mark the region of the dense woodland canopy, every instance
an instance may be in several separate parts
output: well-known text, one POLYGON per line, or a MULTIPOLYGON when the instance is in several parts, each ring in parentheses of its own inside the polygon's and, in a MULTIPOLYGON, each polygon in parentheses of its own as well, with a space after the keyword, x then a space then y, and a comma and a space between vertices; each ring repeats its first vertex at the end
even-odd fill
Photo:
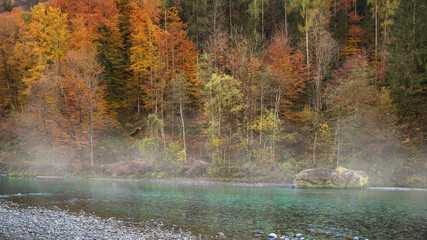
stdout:
POLYGON ((1 0, 0 13, 0 169, 38 174, 73 174, 86 173, 156 177, 215 177, 270 181, 289 181, 295 173, 308 168, 335 168, 339 166, 366 171, 375 184, 425 185, 427 181, 426 132, 427 118, 427 2, 422 0, 105 0, 1 0))

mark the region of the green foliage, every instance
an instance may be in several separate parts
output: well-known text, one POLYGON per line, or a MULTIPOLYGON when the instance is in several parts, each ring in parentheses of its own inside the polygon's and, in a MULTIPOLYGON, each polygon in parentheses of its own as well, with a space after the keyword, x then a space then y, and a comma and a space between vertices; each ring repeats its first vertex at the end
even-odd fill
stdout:
POLYGON ((106 98, 111 114, 123 114, 128 108, 126 100, 129 96, 127 95, 128 91, 126 82, 127 80, 126 66, 128 66, 125 50, 121 33, 120 34, 121 29, 118 28, 117 23, 114 23, 110 25, 100 25, 97 29, 97 38, 95 41, 99 54, 98 56, 104 68, 104 80, 103 82, 106 87, 106 98))
POLYGON ((180 2, 183 9, 180 15, 183 20, 189 25, 188 29, 190 38, 196 45, 199 48, 204 41, 206 41, 209 35, 209 29, 208 25, 210 20, 208 14, 209 14, 208 9, 209 5, 208 0, 184 0, 180 2))
POLYGON ((252 124, 252 129, 259 132, 262 131, 265 135, 266 138, 271 139, 273 132, 275 132, 275 134, 280 135, 281 128, 282 122, 281 124, 281 119, 276 119, 275 116, 275 112, 276 111, 265 108, 267 109, 264 109, 264 113, 262 116, 262 126, 261 123, 261 118, 260 116, 255 120, 253 126, 252 124))
POLYGON ((159 119, 156 115, 150 114, 149 114, 147 118, 147 129, 150 135, 150 138, 157 139, 159 136, 159 132, 162 128, 164 124, 163 120, 159 119))
POLYGON ((212 74, 216 72, 215 70, 214 61, 213 55, 207 52, 202 53, 204 54, 199 55, 198 66, 197 64, 198 71, 198 75, 200 79, 202 79, 205 83, 209 81, 212 76, 212 74))
POLYGON ((155 151, 158 145, 156 138, 150 137, 149 138, 145 138, 141 140, 140 145, 140 150, 144 152, 147 151, 155 151))
POLYGON ((183 151, 181 144, 178 140, 177 142, 173 142, 169 144, 167 148, 165 150, 165 158, 173 162, 183 162, 182 156, 181 154, 183 151))

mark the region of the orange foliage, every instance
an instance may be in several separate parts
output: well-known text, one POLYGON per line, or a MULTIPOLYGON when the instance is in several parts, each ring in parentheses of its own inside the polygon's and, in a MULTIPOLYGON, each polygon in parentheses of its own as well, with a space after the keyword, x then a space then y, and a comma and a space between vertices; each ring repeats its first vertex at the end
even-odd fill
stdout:
POLYGON ((183 23, 178 15, 179 11, 175 8, 172 8, 166 12, 166 22, 163 31, 159 31, 157 35, 159 54, 162 60, 166 65, 166 72, 163 73, 164 76, 175 77, 177 74, 182 73, 187 77, 190 87, 197 86, 196 72, 197 54, 194 43, 187 38, 187 29, 186 31, 187 24, 183 23))
POLYGON ((298 113, 294 112, 298 104, 301 104, 301 98, 305 88, 305 81, 307 78, 307 68, 304 62, 305 58, 303 54, 293 49, 290 45, 288 38, 284 34, 279 34, 274 37, 272 44, 264 53, 264 62, 270 66, 277 76, 277 85, 282 91, 282 109, 283 113, 286 113, 286 118, 293 120, 298 120, 298 113))
POLYGON ((130 26, 132 47, 131 48, 130 59, 131 63, 130 68, 133 73, 134 82, 131 82, 130 86, 135 92, 134 94, 138 99, 143 98, 146 108, 151 110, 155 108, 157 92, 157 72, 159 60, 156 36, 159 30, 158 23, 160 20, 161 9, 160 4, 157 0, 150 0, 152 1, 135 2, 131 3, 130 26), (142 92, 146 92, 143 97, 142 92))
POLYGON ((363 20, 364 16, 360 16, 356 13, 352 11, 348 14, 349 18, 349 21, 353 24, 349 27, 348 32, 348 40, 344 48, 341 53, 341 55, 345 58, 347 58, 361 53, 362 49, 362 45, 364 41, 364 32, 361 26, 359 25, 361 20, 363 20))
POLYGON ((111 28, 114 24, 114 22, 112 19, 116 19, 119 12, 115 5, 113 0, 75 0, 71 1, 67 0, 52 0, 48 2, 51 5, 59 8, 65 13, 72 19, 81 17, 85 20, 90 28, 101 25, 105 25, 111 28))
POLYGON ((19 32, 24 26, 24 22, 21 16, 21 8, 14 8, 13 11, 0 14, 0 61, 1 65, 0 72, 0 117, 8 110, 9 111, 13 110, 19 104, 17 99, 18 95, 17 71, 14 71, 20 66, 16 55, 15 48, 17 40, 19 37, 19 32))

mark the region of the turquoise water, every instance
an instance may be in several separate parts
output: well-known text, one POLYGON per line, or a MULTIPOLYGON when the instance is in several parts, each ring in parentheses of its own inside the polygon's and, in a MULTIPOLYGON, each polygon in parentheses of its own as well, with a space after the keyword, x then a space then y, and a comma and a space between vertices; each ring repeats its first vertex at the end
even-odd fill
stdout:
POLYGON ((303 233, 306 239, 352 239, 356 236, 372 239, 426 239, 427 225, 427 192, 413 192, 370 190, 360 190, 290 189, 279 187, 251 187, 169 184, 104 180, 49 179, 0 177, 0 198, 28 205, 50 206, 55 205, 61 208, 76 212, 83 210, 101 217, 113 217, 129 221, 161 221, 167 226, 176 225, 180 228, 212 237, 219 232, 223 232, 229 239, 250 239, 255 238, 252 232, 257 230, 267 233, 289 234, 303 233))

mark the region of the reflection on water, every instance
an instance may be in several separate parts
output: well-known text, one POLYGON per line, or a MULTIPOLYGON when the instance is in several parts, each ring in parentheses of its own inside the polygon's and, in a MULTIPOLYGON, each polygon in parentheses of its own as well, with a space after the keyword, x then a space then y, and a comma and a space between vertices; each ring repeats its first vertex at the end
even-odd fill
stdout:
POLYGON ((427 192, 399 192, 372 190, 329 190, 291 189, 275 187, 204 186, 99 180, 45 179, 0 177, 0 197, 24 204, 48 206, 52 205, 78 212, 82 210, 104 217, 114 217, 126 220, 137 221, 158 220, 169 226, 176 225, 181 228, 210 236, 223 231, 228 238, 252 238, 252 231, 259 230, 267 233, 272 232, 286 234, 303 233, 306 238, 327 239, 359 236, 374 239, 423 239, 427 230, 427 192))

